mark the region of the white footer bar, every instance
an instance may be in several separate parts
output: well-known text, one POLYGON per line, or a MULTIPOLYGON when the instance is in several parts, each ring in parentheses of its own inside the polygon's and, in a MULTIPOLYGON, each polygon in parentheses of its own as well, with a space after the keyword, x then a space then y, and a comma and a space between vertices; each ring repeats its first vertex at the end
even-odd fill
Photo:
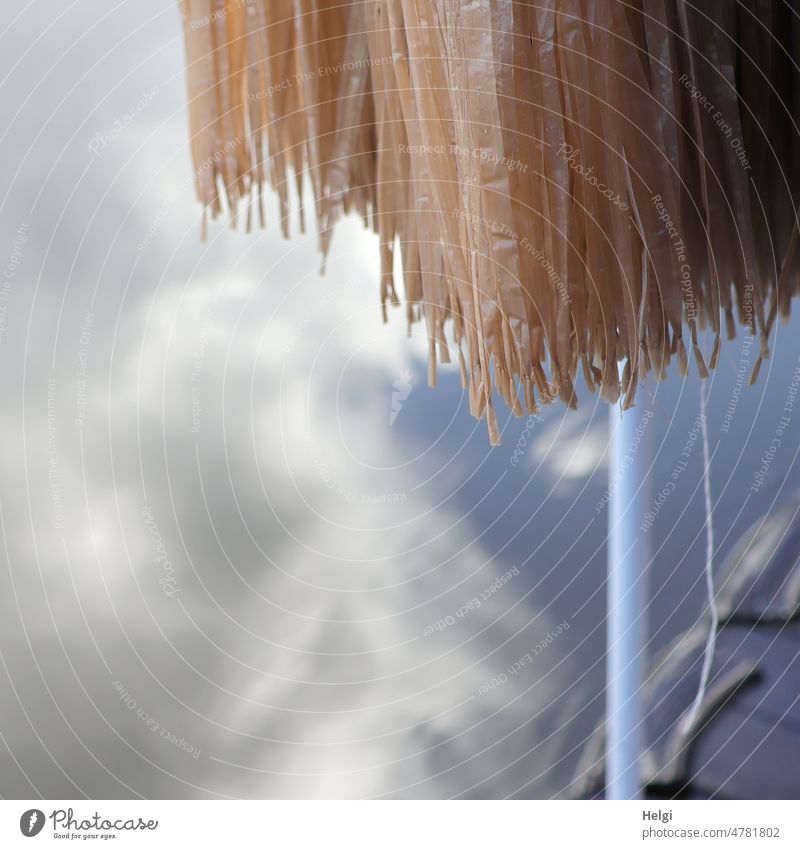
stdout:
POLYGON ((0 847, 79 844, 154 847, 312 847, 322 849, 430 849, 479 849, 604 847, 659 846, 706 847, 800 847, 800 805, 796 802, 666 802, 472 801, 57 801, 0 801, 0 847))

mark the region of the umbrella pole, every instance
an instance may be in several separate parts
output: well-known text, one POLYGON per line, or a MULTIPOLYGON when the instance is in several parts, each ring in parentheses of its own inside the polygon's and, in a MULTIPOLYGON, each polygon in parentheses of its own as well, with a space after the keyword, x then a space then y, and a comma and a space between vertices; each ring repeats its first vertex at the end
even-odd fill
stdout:
POLYGON ((620 413, 620 407, 612 404, 610 411, 609 513, 608 518, 606 706, 606 799, 635 799, 641 797, 640 760, 644 742, 642 690, 645 655, 645 571, 649 563, 649 552, 645 534, 640 530, 647 503, 646 479, 649 462, 649 416, 634 408, 620 413))

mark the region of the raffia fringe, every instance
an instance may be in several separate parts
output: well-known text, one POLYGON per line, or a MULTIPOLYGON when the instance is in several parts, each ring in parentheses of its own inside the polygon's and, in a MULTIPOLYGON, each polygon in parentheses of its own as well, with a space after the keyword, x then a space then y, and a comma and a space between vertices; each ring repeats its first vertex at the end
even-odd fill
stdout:
POLYGON ((676 0, 554 0, 532 3, 485 0, 374 0, 342 3, 319 0, 182 0, 187 58, 191 138, 198 198, 215 218, 223 211, 265 225, 263 188, 268 182, 279 196, 281 225, 288 236, 289 180, 302 192, 304 174, 310 181, 323 257, 339 217, 355 212, 380 236, 382 306, 399 303, 392 254, 400 246, 408 320, 425 319, 430 343, 430 382, 435 383, 437 361, 450 362, 444 327, 450 320, 473 415, 486 415, 493 443, 500 439, 492 400, 495 389, 518 414, 557 397, 574 407, 576 372, 607 401, 633 405, 638 381, 649 372, 662 379, 672 358, 685 375, 690 353, 703 377, 717 364, 722 318, 729 339, 739 324, 759 339, 758 372, 776 315, 786 316, 799 282, 798 230, 800 77, 793 61, 799 54, 798 4, 757 0, 692 4, 676 0), (698 345, 698 329, 710 328, 716 340, 707 364, 698 345))

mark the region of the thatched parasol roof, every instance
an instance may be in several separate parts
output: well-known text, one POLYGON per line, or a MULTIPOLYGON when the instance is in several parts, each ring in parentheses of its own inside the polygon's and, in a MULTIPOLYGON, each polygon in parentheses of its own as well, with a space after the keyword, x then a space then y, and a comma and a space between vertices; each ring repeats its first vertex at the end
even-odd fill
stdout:
POLYGON ((437 360, 450 361, 444 326, 450 321, 474 415, 487 415, 492 441, 499 439, 491 397, 495 388, 516 413, 557 398, 574 407, 577 373, 607 400, 633 404, 639 378, 651 373, 661 379, 673 357, 684 375, 691 355, 703 377, 718 359, 721 327, 733 337, 737 322, 758 339, 757 374, 776 315, 785 316, 798 286, 797 208, 800 191, 798 144, 800 28, 796 2, 685 2, 681 0, 550 0, 534 3, 505 0, 374 0, 342 3, 317 0, 183 0, 193 155, 198 197, 214 217, 223 211, 265 225, 263 188, 268 182, 279 196, 281 225, 287 229, 290 180, 310 179, 322 253, 327 252, 334 224, 345 212, 357 212, 380 237, 382 303, 397 304, 399 287, 392 273, 395 246, 402 252, 403 290, 409 321, 424 319, 430 342, 430 381, 435 382, 437 360), (710 328, 716 341, 706 361, 698 343, 698 329, 710 328))

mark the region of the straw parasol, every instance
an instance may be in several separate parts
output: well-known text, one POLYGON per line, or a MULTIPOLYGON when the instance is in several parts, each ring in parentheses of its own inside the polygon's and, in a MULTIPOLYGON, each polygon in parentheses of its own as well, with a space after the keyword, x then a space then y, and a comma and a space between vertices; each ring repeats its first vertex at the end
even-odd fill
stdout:
MULTIPOLYGON (((798 243, 800 75, 799 0, 695 0, 470 0, 181 0, 184 24, 191 140, 198 198, 212 218, 226 212, 235 226, 266 225, 264 186, 277 192, 280 223, 286 235, 291 181, 301 196, 310 183, 321 254, 327 253, 336 221, 355 212, 380 238, 382 312, 404 299, 409 323, 424 319, 429 343, 429 382, 435 385, 437 364, 457 356, 473 415, 486 417, 492 443, 500 441, 493 399, 498 393, 517 415, 557 399, 574 408, 578 380, 624 410, 634 406, 638 384, 647 374, 663 380, 672 361, 683 376, 693 364, 702 378, 717 365, 723 332, 730 340, 740 327, 758 343, 751 380, 756 380, 777 315, 786 317, 800 284, 798 243), (697 335, 704 329, 713 340, 704 356, 697 335), (396 249, 401 252, 402 281, 393 274, 396 249), (452 327, 453 351, 444 329, 452 327)), ((629 545, 619 528, 635 529, 636 481, 630 481, 609 514, 612 529, 610 571, 616 600, 646 563, 646 551, 629 545)), ((619 705, 634 701, 641 648, 630 636, 640 603, 614 605, 610 596, 611 629, 628 649, 608 666, 625 681, 619 705)))
POLYGON ((717 363, 722 320, 730 338, 738 322, 760 339, 757 374, 776 314, 786 315, 798 286, 797 209, 798 195, 796 46, 799 22, 790 4, 755 1, 693 5, 682 0, 511 2, 377 0, 335 3, 299 0, 182 0, 188 72, 191 134, 198 198, 212 214, 265 223, 263 188, 269 182, 280 197, 280 221, 286 229, 290 181, 309 177, 323 255, 337 220, 346 212, 358 213, 380 236, 382 305, 398 303, 400 286, 392 274, 395 244, 402 251, 402 285, 409 321, 424 319, 430 343, 430 381, 435 384, 437 359, 450 360, 444 327, 450 321, 474 415, 487 415, 492 442, 498 441, 492 390, 496 390, 516 413, 556 397, 574 407, 577 373, 607 400, 633 405, 639 379, 650 372, 662 379, 672 358, 685 375, 689 348, 701 376, 717 363), (697 343, 697 329, 710 326, 716 341, 707 363, 697 343))

